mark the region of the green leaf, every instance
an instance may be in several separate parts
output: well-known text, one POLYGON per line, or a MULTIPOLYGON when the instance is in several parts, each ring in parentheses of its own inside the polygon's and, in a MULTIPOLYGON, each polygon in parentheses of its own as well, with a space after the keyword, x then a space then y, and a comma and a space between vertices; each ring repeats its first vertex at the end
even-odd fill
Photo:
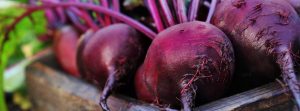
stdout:
POLYGON ((10 93, 15 91, 19 89, 23 84, 24 86, 25 78, 25 67, 32 61, 28 60, 25 60, 11 67, 5 71, 4 76, 4 91, 6 92, 10 92, 10 93))
MULTIPOLYGON (((4 90, 10 92, 17 90, 20 86, 24 85, 24 68, 29 62, 20 63, 20 65, 12 69, 7 71, 4 78, 4 71, 7 66, 15 63, 21 59, 24 59, 24 55, 21 49, 23 45, 31 45, 34 51, 42 49, 45 45, 37 41, 37 35, 42 34, 46 32, 46 21, 44 17, 44 13, 42 11, 34 13, 31 15, 33 19, 34 23, 28 17, 19 22, 16 26, 14 31, 9 34, 9 40, 4 43, 3 38, 4 38, 4 34, 3 30, 5 30, 7 26, 13 22, 14 18, 23 13, 25 10, 17 6, 19 4, 11 4, 12 2, 7 3, 12 7, 5 7, 2 5, 7 5, 6 2, 0 1, 0 22, 1 20, 0 27, 0 111, 6 111, 7 109, 5 103, 4 94, 4 90)), ((16 0, 19 1, 25 2, 25 0, 16 0)))

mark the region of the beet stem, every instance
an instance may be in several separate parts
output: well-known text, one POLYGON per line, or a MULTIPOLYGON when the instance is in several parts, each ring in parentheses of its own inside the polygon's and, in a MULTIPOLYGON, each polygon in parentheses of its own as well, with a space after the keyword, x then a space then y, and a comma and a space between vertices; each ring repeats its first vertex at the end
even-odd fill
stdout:
MULTIPOLYGON (((58 7, 53 10, 58 14, 58 19, 59 17, 58 21, 61 23, 65 23, 66 22, 66 18, 63 10, 61 7, 58 7)), ((58 0, 42 0, 42 3, 45 4, 50 2, 53 3, 59 3, 62 1, 58 0)))
MULTIPOLYGON (((80 16, 86 21, 87 25, 89 25, 93 30, 97 30, 98 28, 98 27, 89 16, 90 15, 86 14, 86 12, 82 10, 78 10, 77 8, 71 7, 72 8, 67 8, 69 9, 75 13, 75 14, 80 16)), ((65 23, 66 22, 66 18, 63 10, 65 10, 61 7, 56 7, 58 8, 55 8, 57 13, 59 14, 60 19, 61 23, 65 23), (61 18, 62 17, 64 18, 61 18)), ((50 1, 44 0, 43 4, 44 2, 44 4, 51 3, 59 3, 59 1, 50 1)))
POLYGON ((46 9, 45 12, 46 19, 49 25, 50 24, 52 25, 48 27, 53 28, 55 23, 57 20, 57 19, 54 13, 51 9, 46 9))
POLYGON ((68 17, 69 17, 71 21, 74 25, 76 27, 81 31, 84 32, 89 29, 85 26, 86 25, 81 24, 79 19, 76 17, 75 17, 74 13, 68 10, 66 10, 66 13, 68 17))
MULTIPOLYGON (((109 9, 108 1, 106 0, 101 0, 100 4, 104 7, 108 9, 109 9)), ((104 21, 105 21, 107 25, 111 24, 111 21, 109 16, 105 15, 104 16, 104 21)))
POLYGON ((168 5, 167 0, 159 0, 160 4, 161 8, 162 6, 162 11, 167 20, 168 27, 169 26, 171 26, 175 25, 175 20, 174 22, 173 16, 168 5))
POLYGON ((175 4, 176 9, 175 7, 177 15, 179 22, 180 23, 188 22, 187 21, 187 17, 185 3, 184 2, 186 1, 182 0, 173 0, 176 1, 176 6, 175 4))
POLYGON ((114 0, 112 1, 113 3, 113 9, 118 12, 120 12, 120 4, 119 0, 114 0))
POLYGON ((60 8, 56 8, 55 10, 58 14, 59 19, 61 23, 66 23, 66 19, 64 11, 64 9, 60 8))
POLYGON ((296 76, 294 68, 293 59, 293 58, 290 51, 287 47, 285 48, 279 47, 282 48, 277 55, 277 64, 279 64, 280 68, 281 68, 283 80, 287 83, 290 90, 294 97, 295 98, 297 107, 300 108, 300 90, 299 83, 296 76))
MULTIPOLYGON (((117 12, 120 12, 120 4, 119 0, 112 0, 112 9, 117 12)), ((118 21, 113 18, 112 19, 112 23, 117 23, 118 21)))
MULTIPOLYGON (((110 24, 106 24, 104 20, 103 21, 103 17, 98 13, 94 13, 96 14, 96 18, 102 27, 103 26, 107 26, 110 24)), ((78 0, 77 0, 70 0, 68 1, 79 2, 78 0)), ((91 2, 94 0, 89 0, 89 3, 92 4, 95 2, 91 2)))
POLYGON ((109 77, 108 77, 104 88, 102 92, 102 95, 100 97, 100 103, 99 103, 104 111, 109 111, 109 108, 107 104, 107 99, 109 95, 110 95, 112 91, 115 87, 118 80, 115 79, 120 77, 115 77, 119 75, 116 72, 118 71, 113 70, 109 72, 109 77))
POLYGON ((90 17, 86 12, 83 11, 85 10, 80 10, 74 7, 69 7, 71 8, 67 8, 69 9, 77 15, 78 15, 84 19, 87 25, 89 25, 89 27, 90 27, 95 31, 100 28, 93 22, 93 21, 90 17))
POLYGON ((209 11, 206 21, 207 23, 211 23, 210 22, 215 11, 216 6, 217 4, 217 0, 212 0, 209 11))
POLYGON ((7 41, 9 32, 14 28, 16 24, 28 15, 36 11, 49 8, 58 7, 73 7, 84 8, 92 10, 99 13, 103 13, 111 16, 124 22, 129 25, 145 34, 145 35, 151 39, 155 39, 154 38, 156 35, 157 34, 145 26, 138 22, 133 19, 132 19, 127 16, 105 8, 104 7, 95 5, 78 3, 71 2, 61 3, 57 4, 55 3, 39 6, 33 6, 29 7, 27 11, 20 16, 15 19, 13 23, 9 26, 5 32, 4 36, 5 38, 3 39, 7 41))
POLYGON ((154 22, 156 26, 158 32, 162 31, 163 30, 164 30, 163 24, 157 8, 156 6, 157 6, 155 2, 157 0, 147 0, 148 5, 148 9, 149 9, 152 16, 154 20, 154 22))
POLYGON ((99 13, 95 13, 96 15, 96 17, 99 22, 101 26, 109 26, 107 25, 106 24, 102 17, 99 13))
POLYGON ((202 3, 204 1, 200 0, 193 0, 190 2, 188 16, 188 21, 195 21, 197 17, 199 7, 199 3, 202 3))

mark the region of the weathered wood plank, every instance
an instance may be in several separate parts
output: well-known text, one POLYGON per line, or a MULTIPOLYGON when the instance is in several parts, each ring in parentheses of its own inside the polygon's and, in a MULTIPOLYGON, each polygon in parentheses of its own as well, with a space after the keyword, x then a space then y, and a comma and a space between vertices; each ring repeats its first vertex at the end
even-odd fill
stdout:
MULTIPOLYGON (((71 77, 64 73, 59 71, 59 67, 57 65, 54 61, 52 54, 40 59, 32 64, 27 68, 26 80, 28 87, 29 95, 33 103, 33 110, 40 111, 80 111, 101 110, 97 103, 99 98, 100 92, 96 87, 81 80, 71 77)), ((282 88, 280 84, 276 82, 274 82, 236 95, 221 99, 205 105, 195 108, 195 110, 204 111, 231 111, 229 110, 238 111, 255 111, 259 110, 266 111, 288 111, 293 110, 294 104, 290 96, 284 88, 282 88)), ((108 103, 110 107, 113 111, 122 111, 126 110, 141 111, 145 110, 150 111, 154 111, 159 110, 158 108, 148 105, 142 103, 133 99, 118 95, 114 95, 109 98, 108 103)))
MULTIPOLYGON (((80 80, 69 76, 42 64, 42 62, 36 62, 27 67, 26 82, 28 87, 29 95, 33 103, 33 110, 38 111, 99 111, 102 109, 97 105, 100 93, 95 86, 91 85, 80 80)), ((108 104, 112 111, 121 111, 129 109, 131 110, 150 109, 154 111, 159 110, 154 107, 140 104, 141 103, 122 96, 115 95, 108 98, 108 104)))
POLYGON ((292 101, 291 97, 284 88, 281 87, 279 83, 275 82, 247 91, 230 97, 229 97, 221 99, 205 105, 198 107, 197 110, 206 111, 230 111, 228 110, 237 111, 242 111, 246 110, 247 111, 268 110, 277 111, 281 111, 285 110, 290 111, 292 110, 294 105, 292 101))

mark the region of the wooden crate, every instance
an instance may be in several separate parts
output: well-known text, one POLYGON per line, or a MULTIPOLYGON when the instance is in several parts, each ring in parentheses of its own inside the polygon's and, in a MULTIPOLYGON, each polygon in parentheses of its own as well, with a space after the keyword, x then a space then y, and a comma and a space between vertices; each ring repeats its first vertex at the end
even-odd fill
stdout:
MULTIPOLYGON (((61 71, 57 64, 53 54, 50 52, 44 55, 31 64, 26 68, 26 83, 28 87, 29 96, 33 104, 33 111, 100 111, 101 109, 98 105, 99 98, 100 92, 96 87, 79 79, 70 76, 61 71)), ((199 107, 195 108, 195 110, 204 111, 246 111, 290 111, 295 109, 294 103, 288 93, 288 91, 281 87, 280 83, 274 82, 251 90, 218 100, 199 107)), ((112 111, 159 111, 160 109, 152 105, 143 103, 132 98, 125 97, 120 95, 111 95, 108 100, 108 104, 112 111)))

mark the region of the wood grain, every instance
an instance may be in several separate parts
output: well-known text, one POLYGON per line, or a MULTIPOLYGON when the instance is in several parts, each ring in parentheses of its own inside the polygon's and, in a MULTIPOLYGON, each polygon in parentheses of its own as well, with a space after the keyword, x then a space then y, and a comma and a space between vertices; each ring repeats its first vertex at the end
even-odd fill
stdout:
MULTIPOLYGON (((101 94, 96 87, 76 78, 69 76, 51 68, 51 67, 45 65, 45 62, 45 61, 39 61, 33 63, 27 67, 26 72, 26 83, 28 87, 29 95, 33 104, 33 110, 36 111, 101 111, 101 108, 98 106, 99 96, 101 94)), ((117 95, 114 95, 108 98, 108 104, 112 111, 122 111, 130 109, 131 110, 150 109, 154 111, 157 111, 158 109, 152 106, 148 105, 144 105, 140 102, 129 98, 117 95)), ((47 59, 51 58, 49 55, 47 59)), ((52 61, 46 61, 47 63, 52 61)))
MULTIPOLYGON (((28 66, 26 70, 26 82, 28 87, 29 95, 33 104, 33 110, 36 111, 101 111, 101 109, 98 105, 100 91, 94 86, 79 79, 75 78, 63 73, 55 61, 54 56, 50 53, 40 58, 35 62, 28 66)), ((194 109, 194 110, 199 111, 288 111, 295 110, 294 103, 287 90, 281 87, 280 83, 274 82, 248 91, 225 98, 203 105, 194 109)), ((114 95, 108 98, 108 104, 112 111, 156 111, 161 110, 156 107, 146 104, 131 98, 126 97, 119 95, 114 95)))

